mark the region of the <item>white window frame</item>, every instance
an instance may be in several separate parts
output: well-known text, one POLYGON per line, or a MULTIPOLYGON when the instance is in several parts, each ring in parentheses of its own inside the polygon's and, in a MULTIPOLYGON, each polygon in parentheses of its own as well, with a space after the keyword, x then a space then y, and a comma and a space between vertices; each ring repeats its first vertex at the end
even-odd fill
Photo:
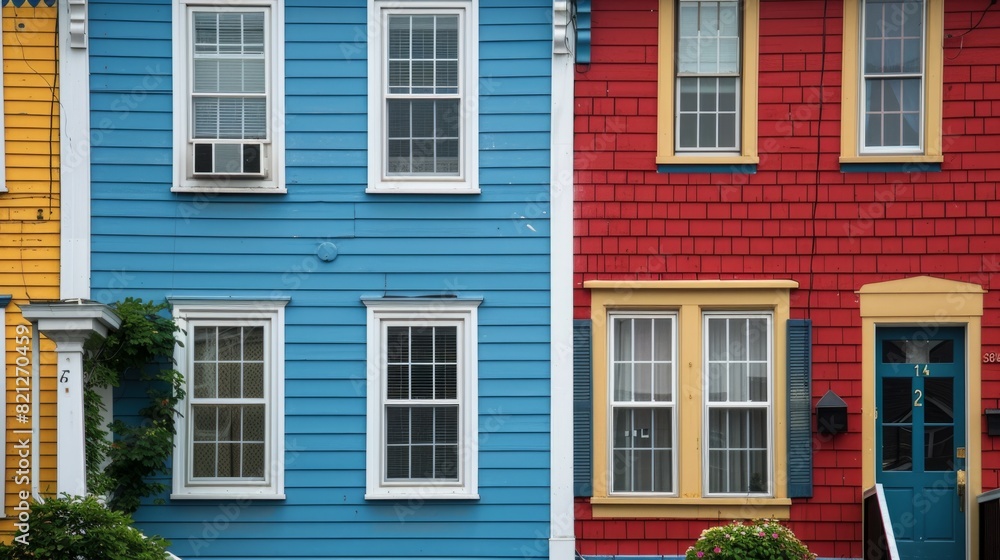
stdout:
POLYGON ((462 299, 446 300, 431 298, 398 299, 392 298, 362 299, 367 308, 367 376, 366 499, 479 499, 478 490, 478 307, 482 300, 462 299), (386 383, 382 366, 385 353, 385 326, 390 323, 394 326, 404 324, 412 326, 458 325, 458 377, 459 423, 458 438, 459 446, 458 481, 411 480, 407 481, 385 481, 385 441, 383 436, 385 427, 386 383))
POLYGON ((368 193, 408 193, 479 194, 479 168, 478 125, 479 117, 478 22, 479 0, 449 0, 400 2, 396 0, 368 0, 369 37, 368 44, 368 193), (460 110, 463 116, 460 120, 460 171, 457 177, 430 175, 389 176, 385 171, 387 126, 385 87, 388 65, 386 61, 388 16, 397 14, 440 15, 455 14, 459 16, 459 53, 464 57, 459 66, 459 88, 461 92, 460 110))
POLYGON ((661 312, 646 312, 640 311, 632 312, 616 311, 608 314, 608 412, 607 426, 611 435, 608 439, 608 463, 611 467, 608 474, 608 484, 609 494, 613 496, 670 496, 675 497, 679 495, 678 481, 679 454, 677 434, 680 415, 678 410, 679 402, 677 382, 677 367, 679 350, 678 345, 678 315, 677 311, 661 312), (672 492, 615 491, 613 478, 615 469, 614 448, 614 412, 616 408, 637 409, 671 408, 672 426, 671 440, 673 444, 671 459, 671 482, 672 492), (669 402, 646 401, 616 402, 614 396, 615 392, 614 367, 616 351, 614 326, 616 319, 637 319, 635 318, 670 319, 671 323, 672 366, 671 371, 671 392, 673 399, 669 402))
POLYGON ((174 175, 173 192, 259 193, 270 194, 286 192, 284 178, 284 5, 281 0, 240 0, 233 2, 222 0, 179 0, 174 2, 173 23, 173 53, 174 175), (192 13, 196 11, 241 11, 260 10, 265 11, 265 42, 267 109, 267 139, 263 141, 261 156, 262 176, 241 176, 218 174, 211 176, 195 176, 193 151, 191 85, 193 81, 191 38, 193 31, 192 13))
MULTIPOLYGON (((738 47, 737 62, 738 70, 734 73, 700 73, 696 72, 681 73, 679 60, 675 65, 674 88, 675 93, 674 114, 674 153, 682 155, 711 155, 716 154, 729 155, 742 153, 743 124, 743 66, 742 62, 745 39, 744 26, 744 9, 743 0, 732 0, 737 2, 737 16, 739 20, 737 24, 737 43, 738 47), (699 85, 702 78, 735 78, 735 111, 734 115, 735 127, 734 134, 735 146, 708 147, 704 146, 681 147, 681 82, 686 79, 695 80, 699 85)), ((678 0, 675 8, 679 23, 682 3, 692 3, 719 2, 724 0, 678 0)), ((719 130, 718 119, 722 113, 718 108, 719 95, 717 91, 716 111, 695 111, 695 115, 712 114, 716 115, 716 129, 717 139, 719 130)), ((676 53, 680 53, 680 44, 681 36, 679 28, 674 35, 676 53)), ((700 93, 696 97, 701 98, 700 93)))
POLYGON ((171 299, 174 319, 179 329, 178 338, 183 345, 177 344, 174 356, 177 366, 185 380, 187 396, 177 405, 181 413, 177 418, 173 467, 173 490, 170 499, 284 499, 284 309, 288 300, 199 300, 171 299), (265 369, 264 398, 269 411, 265 437, 265 472, 262 480, 218 479, 214 481, 195 481, 190 478, 191 406, 193 371, 194 326, 215 326, 217 325, 264 326, 265 343, 265 369))
POLYGON ((774 458, 774 405, 775 401, 774 386, 775 367, 774 356, 775 333, 774 328, 774 313, 770 311, 704 311, 702 319, 703 372, 702 377, 703 396, 702 403, 703 432, 702 437, 702 480, 704 497, 773 497, 775 485, 774 458), (709 405, 709 318, 740 319, 746 318, 753 319, 765 318, 767 322, 767 383, 768 399, 764 407, 761 403, 741 402, 722 402, 709 405), (710 464, 710 412, 711 408, 728 409, 766 409, 767 438, 766 469, 768 476, 767 488, 765 492, 730 493, 710 492, 711 469, 710 464))
POLYGON ((921 68, 919 74, 879 74, 871 79, 896 79, 919 78, 920 82, 919 90, 920 94, 918 129, 918 146, 870 146, 866 145, 867 127, 867 109, 868 102, 866 85, 869 77, 865 70, 866 30, 866 0, 860 0, 859 29, 860 44, 858 46, 858 70, 860 74, 858 82, 858 144, 861 155, 910 154, 923 154, 927 130, 925 124, 927 118, 926 95, 927 68, 928 62, 927 41, 930 24, 928 16, 928 0, 922 0, 921 10, 922 32, 920 49, 921 59, 921 68))

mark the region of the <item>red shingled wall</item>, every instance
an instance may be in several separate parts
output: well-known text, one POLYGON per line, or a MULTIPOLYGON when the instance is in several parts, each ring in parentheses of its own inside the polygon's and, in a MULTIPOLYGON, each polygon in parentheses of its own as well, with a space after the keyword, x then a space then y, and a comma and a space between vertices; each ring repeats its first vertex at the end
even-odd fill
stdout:
MULTIPOLYGON (((849 403, 849 432, 815 447, 813 499, 793 501, 791 528, 822 557, 861 557, 860 321, 856 291, 864 284, 918 275, 929 275, 979 284, 987 289, 983 333, 984 352, 1000 352, 1000 207, 996 188, 1000 177, 1000 6, 989 11, 979 28, 962 38, 945 39, 944 130, 945 160, 939 173, 841 173, 839 163, 842 4, 838 1, 764 0, 761 7, 758 130, 761 162, 755 175, 657 173, 655 169, 657 0, 594 0, 592 18, 592 64, 577 66, 576 84, 575 317, 589 318, 589 293, 581 285, 588 279, 711 279, 792 278, 801 286, 793 292, 792 317, 814 320, 814 400, 832 388, 849 403)), ((682 554, 704 528, 719 523, 711 520, 593 520, 586 500, 577 501, 577 545, 582 554, 682 554)), ((978 0, 947 1, 946 34, 957 35, 976 23, 986 3, 978 0)), ((1000 486, 1000 438, 983 437, 983 489, 1000 486)), ((983 408, 1000 407, 1000 364, 983 364, 983 408)))

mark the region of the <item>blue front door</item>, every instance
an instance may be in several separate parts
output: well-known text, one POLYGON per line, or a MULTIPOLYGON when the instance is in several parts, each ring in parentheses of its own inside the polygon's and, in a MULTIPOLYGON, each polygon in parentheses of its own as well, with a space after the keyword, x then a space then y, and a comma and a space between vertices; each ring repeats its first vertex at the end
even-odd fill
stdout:
POLYGON ((936 560, 965 558, 965 535, 966 519, 959 481, 965 476, 965 335, 963 327, 913 327, 877 328, 876 383, 876 481, 882 484, 901 560, 931 559, 936 560))

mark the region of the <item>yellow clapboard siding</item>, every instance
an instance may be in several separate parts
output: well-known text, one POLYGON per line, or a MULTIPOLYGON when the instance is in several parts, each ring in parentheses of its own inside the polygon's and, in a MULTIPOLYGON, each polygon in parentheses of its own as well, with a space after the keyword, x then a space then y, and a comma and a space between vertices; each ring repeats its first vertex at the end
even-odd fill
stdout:
MULTIPOLYGON (((36 236, 48 236, 42 238, 52 240, 46 245, 57 249, 59 243, 58 239, 51 239, 51 234, 58 234, 59 230, 58 220, 53 219, 42 222, 35 223, 28 226, 17 222, 8 221, 5 223, 0 223, 0 232, 5 234, 12 233, 19 235, 29 234, 36 236)), ((0 252, 10 241, 4 241, 4 245, 0 245, 0 252)), ((52 258, 57 258, 57 255, 53 255, 52 258)))
MULTIPOLYGON (((59 141, 59 134, 56 126, 51 129, 31 128, 15 127, 7 126, 5 131, 6 135, 6 141, 11 143, 24 142, 39 142, 43 143, 59 141)), ((57 121, 52 123, 57 124, 57 121)))
POLYGON ((7 162, 8 172, 18 168, 48 168, 54 164, 48 155, 28 155, 13 153, 8 153, 7 162))
MULTIPOLYGON (((12 142, 8 141, 8 146, 7 155, 18 155, 31 156, 35 155, 52 156, 58 156, 58 145, 51 142, 41 141, 30 141, 12 142)), ((52 162, 46 162, 49 166, 52 162)))
MULTIPOLYGON (((16 359, 17 325, 26 325, 17 307, 29 301, 51 300, 59 298, 59 190, 58 186, 59 120, 58 93, 56 89, 56 7, 7 7, 2 10, 2 29, 6 164, 5 185, 9 192, 0 195, 0 284, 16 300, 6 308, 4 332, 8 352, 0 361, 5 362, 8 398, 6 403, 7 427, 4 462, 9 476, 18 465, 13 430, 31 427, 18 422, 13 394, 16 359)), ((38 407, 40 435, 32 444, 39 454, 40 487, 50 494, 56 487, 56 376, 54 345, 44 338, 40 345, 40 401, 31 405, 38 407)), ((17 492, 31 489, 23 485, 15 485, 11 475, 3 488, 7 514, 18 498, 17 492)), ((14 530, 12 519, 0 520, 0 539, 9 540, 14 530)))
POLYGON ((8 186, 19 181, 24 181, 25 183, 42 184, 48 185, 50 177, 50 172, 52 178, 59 179, 59 169, 45 169, 39 170, 36 168, 23 168, 21 173, 12 174, 10 171, 11 166, 8 165, 8 186))

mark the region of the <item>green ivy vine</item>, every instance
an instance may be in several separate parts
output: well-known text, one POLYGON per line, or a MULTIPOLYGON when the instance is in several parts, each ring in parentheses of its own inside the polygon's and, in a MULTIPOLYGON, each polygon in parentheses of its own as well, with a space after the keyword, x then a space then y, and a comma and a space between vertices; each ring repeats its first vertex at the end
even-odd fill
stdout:
POLYGON ((120 328, 105 338, 95 337, 87 343, 84 362, 85 378, 84 394, 87 484, 90 493, 105 497, 108 508, 128 514, 134 513, 143 498, 161 495, 167 486, 154 478, 167 472, 167 460, 173 450, 177 405, 185 396, 183 377, 174 367, 173 356, 178 328, 173 320, 159 314, 168 307, 166 303, 154 303, 132 298, 127 298, 110 306, 121 319, 120 328), (128 423, 119 419, 103 426, 102 418, 103 404, 98 393, 99 388, 118 387, 124 383, 140 383, 146 386, 149 404, 138 411, 140 422, 128 423))

